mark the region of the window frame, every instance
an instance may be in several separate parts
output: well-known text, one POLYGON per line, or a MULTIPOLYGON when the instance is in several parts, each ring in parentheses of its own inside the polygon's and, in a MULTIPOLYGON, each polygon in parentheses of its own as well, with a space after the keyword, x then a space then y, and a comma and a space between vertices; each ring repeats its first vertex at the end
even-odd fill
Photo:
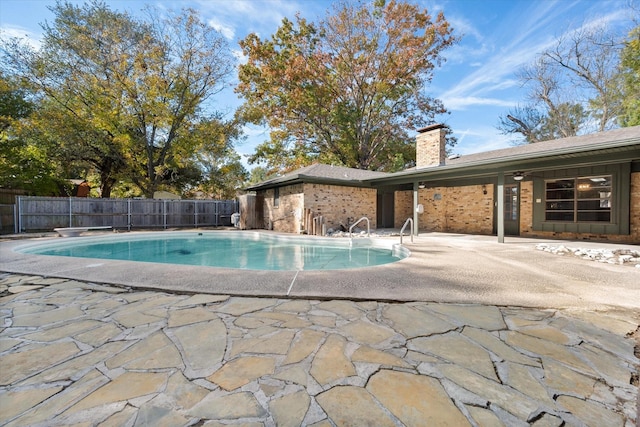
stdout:
POLYGON ((615 189, 614 174, 601 174, 597 175, 578 176, 548 179, 544 179, 544 222, 551 223, 582 224, 612 224, 614 219, 614 193, 615 189), (605 191, 599 191, 598 197, 580 197, 581 192, 586 193, 590 191, 598 192, 598 188, 605 191), (596 209, 580 208, 581 204, 587 207, 594 202, 599 202, 600 206, 596 209), (549 184, 564 182, 571 186, 549 187, 549 184), (608 219, 603 220, 593 219, 600 214, 608 214, 608 219), (566 207, 563 208, 549 208, 554 204, 566 207), (550 193, 556 193, 559 197, 549 198, 550 193), (581 215, 592 216, 588 219, 580 219, 581 215), (608 182, 606 186, 596 184, 603 181, 608 182), (561 216, 568 217, 570 213, 571 219, 565 219, 561 216), (573 197, 566 197, 570 191, 573 197), (595 184, 587 182, 585 187, 585 181, 590 181, 595 184), (603 202, 608 206, 602 206, 603 202))

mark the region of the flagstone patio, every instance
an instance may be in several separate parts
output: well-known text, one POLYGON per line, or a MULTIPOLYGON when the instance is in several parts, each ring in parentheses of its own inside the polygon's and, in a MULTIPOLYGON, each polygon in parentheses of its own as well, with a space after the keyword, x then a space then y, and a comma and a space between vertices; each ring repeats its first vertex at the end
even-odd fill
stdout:
POLYGON ((372 425, 381 426, 465 425, 546 426, 575 425, 633 427, 638 420, 639 312, 615 307, 603 312, 569 309, 543 309, 493 305, 270 298, 171 293, 125 288, 73 280, 3 273, 0 280, 0 424, 10 426, 46 425, 127 426, 159 425, 328 426, 372 425))

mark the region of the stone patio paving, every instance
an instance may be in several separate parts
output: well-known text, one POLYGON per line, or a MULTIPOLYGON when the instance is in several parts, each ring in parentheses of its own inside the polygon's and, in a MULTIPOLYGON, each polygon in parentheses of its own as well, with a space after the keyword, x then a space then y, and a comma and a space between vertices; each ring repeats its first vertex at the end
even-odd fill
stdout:
POLYGON ((552 310, 485 305, 429 303, 392 303, 369 301, 251 298, 201 294, 185 295, 127 289, 76 281, 0 273, 0 425, 155 426, 205 425, 264 426, 422 426, 426 425, 479 426, 636 426, 638 405, 638 313, 623 309, 597 313, 580 310, 552 310))

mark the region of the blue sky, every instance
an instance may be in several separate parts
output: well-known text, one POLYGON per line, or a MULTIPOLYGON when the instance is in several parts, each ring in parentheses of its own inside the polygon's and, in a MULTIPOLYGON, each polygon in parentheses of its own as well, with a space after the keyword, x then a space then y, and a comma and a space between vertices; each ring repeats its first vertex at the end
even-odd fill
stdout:
MULTIPOLYGON (((432 83, 427 89, 428 94, 442 100, 452 114, 441 117, 453 130, 458 142, 453 152, 461 155, 508 147, 514 140, 514 136, 501 135, 496 128, 500 115, 505 115, 509 108, 526 101, 526 92, 520 85, 515 74, 521 66, 532 61, 538 53, 551 45, 559 36, 584 26, 605 23, 613 27, 630 28, 629 0, 413 0, 433 14, 442 11, 461 39, 460 43, 443 53, 447 60, 441 68, 436 69, 432 83)), ((283 17, 293 18, 297 12, 310 21, 322 16, 332 5, 332 0, 194 0, 172 1, 106 0, 113 9, 138 13, 147 3, 161 8, 176 8, 190 7, 199 11, 203 20, 221 32, 228 40, 231 47, 240 55, 238 41, 253 31, 265 38, 275 32, 283 17)), ((53 20, 53 14, 46 8, 56 2, 47 0, 1 0, 0 5, 0 25, 3 35, 27 37, 36 44, 41 34, 40 23, 53 20)), ((266 130, 255 127, 246 127, 247 140, 236 148, 241 155, 251 154, 256 145, 269 138, 266 130)), ((217 98, 218 109, 231 112, 240 102, 231 91, 226 91, 217 98)))

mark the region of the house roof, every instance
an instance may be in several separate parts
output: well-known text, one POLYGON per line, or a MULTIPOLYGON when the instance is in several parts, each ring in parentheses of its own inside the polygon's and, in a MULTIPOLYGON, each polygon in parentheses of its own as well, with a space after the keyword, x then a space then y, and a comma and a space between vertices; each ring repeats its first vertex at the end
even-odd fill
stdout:
POLYGON ((498 171, 508 172, 555 167, 563 167, 608 161, 633 160, 640 160, 640 126, 635 126, 597 133, 553 140, 449 158, 441 165, 409 169, 395 173, 376 172, 321 164, 315 164, 246 188, 249 190, 264 189, 304 182, 311 182, 355 186, 368 186, 407 183, 417 180, 478 176, 494 174, 498 171))
POLYGON ((461 176, 476 176, 484 174, 494 174, 498 171, 509 172, 521 171, 525 169, 543 169, 558 166, 568 167, 590 163, 626 160, 640 160, 640 126, 635 126, 597 133, 553 140, 449 158, 441 165, 407 169, 375 180, 377 184, 388 184, 402 182, 423 178, 445 178, 461 176))
POLYGON ((384 172, 378 172, 317 163, 304 167, 291 172, 284 175, 267 180, 246 188, 246 190, 250 190, 266 189, 285 185, 290 185, 303 182, 316 183, 322 183, 353 186, 365 186, 364 182, 368 180, 389 176, 389 174, 384 172))
POLYGON ((640 126, 617 129, 610 131, 546 141, 490 151, 461 156, 447 160, 444 165, 459 165, 483 161, 494 161, 520 157, 525 157, 530 158, 534 157, 575 153, 623 145, 627 144, 636 145, 640 143, 640 126))

